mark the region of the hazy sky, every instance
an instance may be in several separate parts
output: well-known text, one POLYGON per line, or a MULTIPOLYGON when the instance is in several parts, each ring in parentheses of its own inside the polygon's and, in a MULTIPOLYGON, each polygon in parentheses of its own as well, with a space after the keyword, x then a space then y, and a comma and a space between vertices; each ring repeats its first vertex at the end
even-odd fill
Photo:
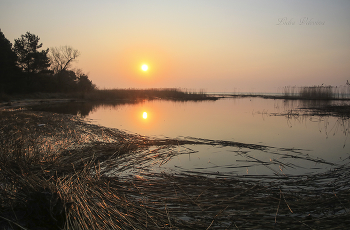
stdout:
POLYGON ((69 45, 81 52, 78 62, 74 64, 74 68, 81 68, 99 88, 129 88, 174 87, 211 91, 234 91, 275 92, 285 86, 322 85, 344 85, 350 78, 350 0, 331 0, 327 1, 315 0, 286 1, 250 0, 239 1, 229 0, 197 0, 121 1, 113 0, 85 1, 0 0, 0 28, 6 38, 12 42, 28 31, 39 36, 44 48, 57 47, 63 45, 69 45), (141 70, 141 64, 148 64, 149 70, 145 72, 141 70))

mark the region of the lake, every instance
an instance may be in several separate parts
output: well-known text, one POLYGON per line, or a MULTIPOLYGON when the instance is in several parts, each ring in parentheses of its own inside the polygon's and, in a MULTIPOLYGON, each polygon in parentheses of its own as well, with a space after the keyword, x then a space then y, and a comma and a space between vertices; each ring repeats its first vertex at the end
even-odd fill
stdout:
MULTIPOLYGON (((100 104, 78 103, 51 107, 50 110, 58 112, 68 111, 73 114, 80 114, 86 121, 106 127, 115 128, 128 132, 157 138, 198 139, 206 139, 218 141, 225 141, 226 144, 214 145, 209 144, 176 146, 171 150, 180 153, 164 162, 156 162, 147 169, 152 172, 190 172, 209 175, 298 175, 323 172, 348 162, 350 151, 350 141, 348 137, 350 132, 350 126, 349 119, 324 114, 318 115, 297 108, 319 105, 318 102, 297 101, 297 100, 266 99, 255 97, 243 97, 241 98, 227 98, 214 101, 180 102, 157 100, 117 104, 100 104)), ((340 102, 323 102, 330 104, 341 103, 340 102)))

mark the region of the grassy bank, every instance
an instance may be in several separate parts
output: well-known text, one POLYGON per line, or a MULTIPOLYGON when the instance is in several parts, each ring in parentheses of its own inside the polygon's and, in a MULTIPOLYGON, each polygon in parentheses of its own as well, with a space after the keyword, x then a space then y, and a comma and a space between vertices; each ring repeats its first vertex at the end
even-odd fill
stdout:
MULTIPOLYGON (((182 153, 179 149, 185 144, 202 145, 234 146, 247 149, 260 149, 268 152, 270 147, 240 143, 194 139, 188 140, 154 139, 125 133, 115 129, 110 129, 86 123, 74 116, 41 112, 19 111, 1 111, 0 131, 0 229, 174 229, 288 229, 343 229, 349 226, 350 191, 349 186, 350 171, 349 165, 343 165, 325 173, 313 175, 290 176, 286 175, 241 177, 221 174, 210 176, 201 173, 185 172, 172 174, 164 173, 151 173, 144 165, 166 162, 170 158, 182 153), (125 171, 141 168, 143 173, 127 175, 125 171)), ((298 152, 294 156, 291 149, 280 150, 294 157, 303 157, 298 152)))

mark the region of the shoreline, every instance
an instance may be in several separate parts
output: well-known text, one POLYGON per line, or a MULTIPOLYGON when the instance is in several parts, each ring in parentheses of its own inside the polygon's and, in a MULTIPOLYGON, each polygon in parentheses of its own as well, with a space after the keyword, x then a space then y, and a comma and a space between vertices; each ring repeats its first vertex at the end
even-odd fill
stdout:
POLYGON ((133 104, 141 101, 148 100, 158 100, 183 101, 183 102, 190 101, 199 101, 218 100, 228 98, 236 99, 243 98, 258 98, 274 100, 296 101, 317 102, 325 102, 317 106, 313 105, 306 107, 299 108, 299 110, 307 110, 312 111, 315 115, 320 114, 324 111, 324 115, 330 115, 346 117, 350 117, 350 99, 328 99, 324 100, 316 99, 303 99, 290 97, 280 96, 258 95, 240 95, 234 94, 230 95, 214 94, 210 97, 201 99, 189 99, 185 100, 181 99, 167 98, 163 99, 161 98, 149 98, 127 99, 107 99, 103 100, 101 99, 97 100, 76 98, 72 97, 68 97, 69 95, 62 96, 62 95, 56 98, 30 98, 32 97, 24 98, 14 98, 7 102, 0 102, 0 111, 4 111, 19 110, 28 108, 36 106, 49 106, 57 104, 72 103, 84 103, 107 104, 129 104, 127 103, 133 104), (343 102, 348 104, 336 105, 331 105, 327 102, 343 102))

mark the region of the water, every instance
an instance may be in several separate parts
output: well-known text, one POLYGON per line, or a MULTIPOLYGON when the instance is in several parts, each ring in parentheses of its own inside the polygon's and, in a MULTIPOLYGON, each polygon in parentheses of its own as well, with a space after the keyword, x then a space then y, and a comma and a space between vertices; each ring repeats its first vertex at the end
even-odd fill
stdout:
MULTIPOLYGON (((287 101, 247 97, 234 99, 221 99, 217 101, 185 102, 177 102, 158 100, 130 104, 106 105, 97 105, 85 106, 81 113, 87 121, 103 126, 120 129, 132 133, 161 138, 175 138, 182 139, 191 137, 215 140, 221 140, 238 143, 262 145, 268 147, 264 149, 234 146, 189 145, 174 147, 173 151, 183 153, 148 169, 153 172, 170 171, 193 171, 198 173, 247 175, 269 175, 273 174, 288 175, 296 175, 323 172, 348 162, 350 151, 349 129, 350 127, 349 120, 333 116, 304 115, 296 109, 302 107, 315 106, 301 101, 287 101)), ((78 108, 75 104, 74 108, 78 108)))

